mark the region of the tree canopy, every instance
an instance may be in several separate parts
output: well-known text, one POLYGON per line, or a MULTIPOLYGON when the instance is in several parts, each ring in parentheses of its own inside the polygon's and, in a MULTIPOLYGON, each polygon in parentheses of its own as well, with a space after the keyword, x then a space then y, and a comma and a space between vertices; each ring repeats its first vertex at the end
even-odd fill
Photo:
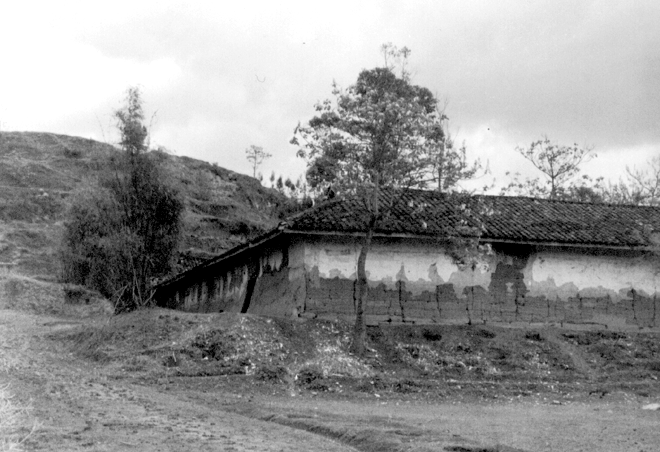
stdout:
POLYGON ((354 195, 377 191, 382 187, 411 188, 426 188, 431 179, 433 166, 431 156, 435 144, 444 138, 439 115, 435 108, 435 99, 428 89, 411 85, 408 80, 398 78, 387 67, 361 71, 356 84, 343 91, 334 83, 333 88, 334 102, 327 100, 316 105, 317 116, 313 117, 307 126, 297 128, 292 143, 299 146, 298 155, 308 159, 307 179, 312 187, 331 186, 336 193, 344 195, 354 195))
POLYGON ((600 186, 602 179, 593 180, 587 176, 577 178, 581 164, 585 163, 596 156, 591 147, 582 147, 576 144, 568 146, 553 142, 546 136, 541 139, 534 141, 527 148, 517 147, 516 151, 533 164, 545 176, 545 182, 537 177, 520 180, 519 175, 515 175, 512 181, 502 189, 502 193, 554 199, 601 202, 600 186))
MULTIPOLYGON (((435 182, 439 189, 449 189, 467 174, 464 158, 454 156, 456 152, 443 127, 446 116, 439 111, 437 99, 428 89, 413 84, 405 68, 405 61, 410 52, 405 48, 398 50, 391 46, 385 46, 386 66, 361 71, 355 84, 343 89, 333 82, 333 100, 327 99, 315 105, 316 115, 305 125, 298 125, 291 142, 298 147, 298 155, 308 161, 307 177, 310 187, 322 192, 329 189, 338 196, 350 196, 362 201, 369 216, 368 225, 357 263, 357 285, 356 322, 352 349, 358 353, 363 353, 365 332, 364 307, 368 290, 365 263, 378 222, 391 213, 393 204, 384 204, 381 194, 384 189, 404 190, 413 188, 426 189, 435 182), (396 76, 393 66, 387 65, 388 57, 397 56, 402 63, 401 76, 396 76)), ((388 197, 391 203, 397 202, 395 197, 388 197)))

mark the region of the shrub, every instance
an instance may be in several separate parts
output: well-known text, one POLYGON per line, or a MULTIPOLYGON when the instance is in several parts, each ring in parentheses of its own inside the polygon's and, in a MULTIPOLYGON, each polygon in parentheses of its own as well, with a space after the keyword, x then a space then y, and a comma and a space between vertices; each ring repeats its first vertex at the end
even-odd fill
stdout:
POLYGON ((139 90, 130 88, 127 98, 127 107, 115 113, 121 134, 122 158, 114 159, 114 168, 104 174, 97 183, 89 183, 74 195, 67 216, 61 256, 64 282, 82 285, 98 291, 113 302, 116 312, 129 311, 149 304, 151 300, 150 286, 152 279, 168 272, 178 243, 183 207, 178 191, 166 183, 156 160, 146 153, 146 129, 142 124, 143 117, 139 90))
POLYGON ((282 366, 275 366, 265 365, 257 368, 255 374, 255 378, 262 381, 271 382, 276 381, 283 382, 287 378, 288 372, 286 368, 282 366))
POLYGON ((442 339, 442 335, 437 331, 430 329, 424 329, 422 333, 422 335, 426 340, 434 342, 436 341, 440 341, 442 339))

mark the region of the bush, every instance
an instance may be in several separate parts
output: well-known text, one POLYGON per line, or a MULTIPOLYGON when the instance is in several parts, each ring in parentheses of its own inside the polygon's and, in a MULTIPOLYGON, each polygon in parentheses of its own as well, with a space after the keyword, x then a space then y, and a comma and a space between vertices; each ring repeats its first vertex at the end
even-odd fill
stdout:
POLYGON ((535 331, 527 331, 525 334, 525 339, 533 341, 540 342, 544 340, 540 333, 535 331))
POLYGON ((88 184, 74 195, 67 216, 61 256, 64 282, 82 285, 98 291, 113 302, 116 312, 129 311, 149 304, 151 300, 150 284, 154 278, 165 274, 170 270, 173 256, 178 243, 183 207, 178 191, 166 183, 156 160, 145 152, 146 129, 142 124, 143 117, 139 91, 131 88, 128 94, 126 108, 115 113, 122 138, 121 144, 124 151, 122 158, 115 159, 113 169, 104 174, 98 182, 88 184))
POLYGON ((430 329, 424 329, 422 333, 422 336, 427 340, 432 342, 439 341, 443 338, 442 337, 441 332, 430 329))
POLYGON ((265 366, 258 367, 255 373, 255 378, 262 381, 271 382, 276 381, 283 382, 287 378, 288 372, 286 368, 282 366, 269 366, 267 365, 265 366))
POLYGON ((296 380, 298 384, 305 387, 309 387, 310 385, 315 384, 318 380, 322 380, 324 377, 322 371, 316 368, 312 367, 306 367, 301 369, 300 369, 296 376, 296 380))

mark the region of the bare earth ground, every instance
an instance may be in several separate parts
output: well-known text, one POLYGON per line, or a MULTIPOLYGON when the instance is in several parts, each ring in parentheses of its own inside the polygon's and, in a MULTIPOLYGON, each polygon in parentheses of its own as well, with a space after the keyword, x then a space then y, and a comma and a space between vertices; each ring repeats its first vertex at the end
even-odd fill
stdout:
MULTIPOLYGON (((23 432, 29 434, 30 423, 37 422, 38 428, 24 442, 24 449, 38 451, 218 451, 348 451, 353 449, 324 437, 303 431, 245 417, 224 408, 238 398, 232 394, 213 394, 217 404, 201 404, 168 390, 166 385, 140 386, 110 378, 99 368, 74 356, 59 344, 46 338, 49 333, 72 327, 73 323, 56 318, 3 310, 0 314, 0 348, 4 365, 0 380, 10 383, 10 388, 22 403, 31 405, 30 420, 23 432)), ((199 396, 203 395, 207 388, 199 388, 199 396)))
MULTIPOLYGON (((5 296, 22 290, 5 288, 4 309, 0 309, 0 384, 7 384, 19 404, 30 407, 17 434, 26 438, 21 447, 31 451, 369 451, 457 451, 461 452, 524 451, 656 451, 660 449, 660 411, 641 410, 642 406, 659 400, 653 373, 640 373, 641 386, 607 386, 606 381, 592 382, 593 363, 583 357, 572 359, 578 370, 586 374, 581 383, 563 382, 541 385, 541 376, 514 389, 492 378, 477 391, 466 376, 443 380, 436 386, 420 389, 418 380, 406 380, 407 390, 394 390, 374 375, 355 382, 337 378, 314 380, 307 386, 268 374, 257 379, 246 360, 245 371, 217 371, 222 361, 217 355, 228 351, 216 349, 206 323, 222 324, 227 331, 245 323, 273 329, 273 321, 248 317, 205 316, 161 310, 112 319, 99 311, 90 316, 50 315, 14 306, 5 296), (195 343, 198 351, 186 355, 181 343, 195 343), (142 341, 139 356, 125 349, 142 341), (579 384, 604 389, 580 391, 579 384), (118 334, 112 325, 136 334, 118 334), (103 340, 103 346, 91 344, 95 338, 103 340), (189 330, 206 332, 190 336, 189 330)), ((255 343, 273 359, 280 359, 276 342, 260 342, 245 332, 242 340, 255 343)), ((347 358, 335 358, 335 362, 361 369, 347 358)), ((571 355, 573 346, 564 342, 563 353, 571 355)), ((305 344, 297 344, 302 355, 305 344)))

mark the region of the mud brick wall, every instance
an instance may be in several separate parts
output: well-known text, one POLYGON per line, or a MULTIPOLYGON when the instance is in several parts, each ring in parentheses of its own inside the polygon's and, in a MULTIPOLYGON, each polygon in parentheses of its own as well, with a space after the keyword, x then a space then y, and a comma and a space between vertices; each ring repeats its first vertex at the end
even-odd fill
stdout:
MULTIPOLYGON (((660 329, 660 300, 655 291, 660 265, 655 258, 634 251, 510 245, 494 246, 494 254, 484 266, 473 271, 460 271, 444 254, 440 248, 424 243, 389 239, 375 244, 367 261, 370 287, 366 311, 368 323, 374 324, 383 322, 545 324, 572 327, 623 329, 660 329)), ((349 239, 324 239, 306 243, 305 260, 306 272, 305 311, 313 315, 353 318, 355 298, 355 269, 360 243, 349 239)))
MULTIPOLYGON (((367 261, 367 270, 370 288, 366 308, 367 323, 396 322, 423 323, 462 323, 551 324, 572 327, 623 329, 660 329, 660 299, 656 291, 660 266, 657 258, 633 251, 512 245, 494 245, 494 254, 475 270, 459 270, 437 242, 378 238, 374 242, 367 261)), ((157 295, 159 305, 196 312, 243 312, 283 317, 312 316, 353 319, 356 293, 355 274, 360 245, 359 238, 344 238, 329 236, 291 236, 240 254, 233 258, 191 273, 157 295)))
POLYGON ((193 312, 247 312, 266 315, 283 316, 298 315, 302 310, 305 296, 304 291, 305 287, 300 246, 287 240, 245 252, 231 260, 225 261, 191 273, 177 283, 155 292, 157 303, 161 306, 193 312))
POLYGON ((231 268, 228 272, 217 272, 206 271, 197 275, 193 281, 189 279, 173 287, 168 289, 166 293, 156 293, 157 305, 192 312, 209 312, 240 311, 244 301, 249 277, 249 265, 242 265, 231 268))

